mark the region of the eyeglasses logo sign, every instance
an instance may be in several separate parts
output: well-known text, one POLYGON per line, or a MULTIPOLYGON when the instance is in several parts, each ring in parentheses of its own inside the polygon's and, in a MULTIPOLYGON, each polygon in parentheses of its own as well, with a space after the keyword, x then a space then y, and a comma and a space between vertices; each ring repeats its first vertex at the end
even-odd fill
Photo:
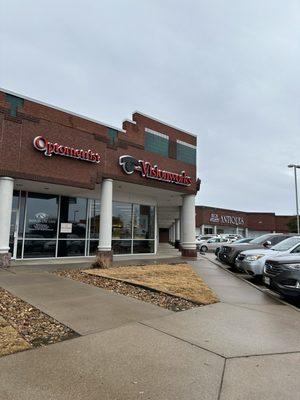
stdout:
POLYGON ((139 160, 129 155, 124 155, 119 157, 119 164, 123 169, 124 172, 129 175, 134 173, 136 170, 140 173, 143 178, 149 179, 153 179, 168 183, 172 183, 184 186, 190 186, 192 182, 192 178, 183 171, 180 173, 176 173, 160 169, 159 169, 157 165, 153 165, 149 162, 143 160, 139 160))

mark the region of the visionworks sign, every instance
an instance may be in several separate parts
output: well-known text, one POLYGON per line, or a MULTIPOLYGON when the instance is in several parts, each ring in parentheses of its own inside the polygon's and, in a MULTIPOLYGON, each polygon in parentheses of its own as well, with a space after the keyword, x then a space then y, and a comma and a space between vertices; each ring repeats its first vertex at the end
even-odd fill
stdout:
POLYGON ((159 169, 157 165, 153 165, 149 162, 142 160, 138 160, 133 157, 129 155, 124 155, 119 158, 119 163, 123 169, 126 174, 131 174, 138 170, 142 177, 152 179, 158 180, 163 182, 172 183, 185 186, 191 186, 192 180, 190 176, 186 175, 185 170, 180 173, 176 173, 160 169, 159 169))
POLYGON ((89 162, 96 163, 100 163, 100 155, 96 152, 91 151, 93 150, 87 149, 89 150, 80 149, 63 145, 56 142, 54 143, 49 141, 42 136, 38 136, 33 139, 33 144, 36 149, 44 153, 44 155, 49 157, 54 154, 58 155, 77 159, 89 162))

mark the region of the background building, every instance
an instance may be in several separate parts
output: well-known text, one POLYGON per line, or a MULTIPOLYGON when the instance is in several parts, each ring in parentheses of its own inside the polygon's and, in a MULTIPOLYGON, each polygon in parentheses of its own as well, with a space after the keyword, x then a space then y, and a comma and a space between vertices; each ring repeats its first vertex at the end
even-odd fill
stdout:
POLYGON ((265 233, 276 232, 290 232, 289 223, 293 217, 291 216, 278 216, 273 213, 268 213, 248 212, 233 210, 203 206, 196 206, 196 235, 205 234, 224 234, 237 233, 246 236, 257 236, 265 233))

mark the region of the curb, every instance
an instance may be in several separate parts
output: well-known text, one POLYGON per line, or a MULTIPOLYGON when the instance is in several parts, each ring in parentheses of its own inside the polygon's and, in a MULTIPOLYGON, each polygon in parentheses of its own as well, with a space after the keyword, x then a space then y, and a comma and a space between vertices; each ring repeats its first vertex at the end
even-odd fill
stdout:
POLYGON ((206 255, 202 255, 203 258, 212 263, 220 268, 233 276, 237 279, 241 280, 246 283, 263 293, 266 294, 275 299, 281 303, 294 309, 295 311, 300 312, 300 309, 295 306, 276 296, 277 295, 267 288, 263 289, 252 283, 240 276, 237 276, 234 272, 227 270, 229 269, 220 264, 214 261, 209 259, 206 255))

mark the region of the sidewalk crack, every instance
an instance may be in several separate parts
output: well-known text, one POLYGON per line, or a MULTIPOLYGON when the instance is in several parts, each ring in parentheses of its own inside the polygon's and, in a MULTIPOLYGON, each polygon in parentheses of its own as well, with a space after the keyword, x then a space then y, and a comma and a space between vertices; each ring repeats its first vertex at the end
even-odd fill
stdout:
POLYGON ((222 391, 224 378, 226 366, 227 359, 225 357, 224 364, 222 374, 219 390, 217 399, 220 400, 221 394, 222 391))
POLYGON ((152 329, 156 331, 171 337, 186 343, 191 345, 208 352, 224 359, 226 359, 227 358, 223 355, 213 351, 194 343, 184 339, 177 336, 161 330, 145 323, 143 322, 137 322, 140 324, 144 326, 152 329))

